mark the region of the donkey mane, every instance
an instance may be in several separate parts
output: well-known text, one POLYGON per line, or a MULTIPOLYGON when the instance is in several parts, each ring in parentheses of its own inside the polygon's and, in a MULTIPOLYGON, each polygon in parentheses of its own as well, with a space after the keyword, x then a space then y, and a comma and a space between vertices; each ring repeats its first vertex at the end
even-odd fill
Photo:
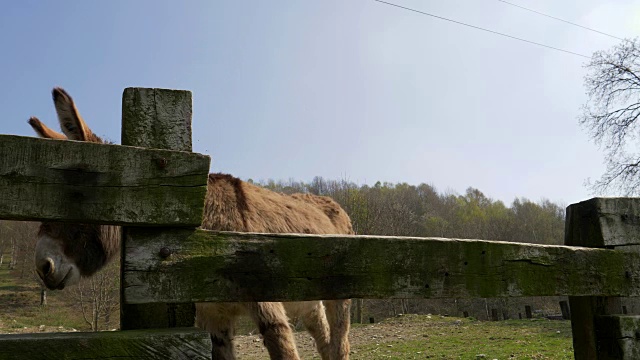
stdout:
MULTIPOLYGON (((215 184, 229 183, 235 195, 235 204, 237 208, 241 218, 243 224, 243 228, 248 228, 247 222, 245 214, 249 211, 249 207, 247 203, 246 196, 241 180, 228 174, 216 173, 210 173, 208 179, 208 186, 215 186, 215 184)), ((204 216, 207 216, 206 211, 204 216)))

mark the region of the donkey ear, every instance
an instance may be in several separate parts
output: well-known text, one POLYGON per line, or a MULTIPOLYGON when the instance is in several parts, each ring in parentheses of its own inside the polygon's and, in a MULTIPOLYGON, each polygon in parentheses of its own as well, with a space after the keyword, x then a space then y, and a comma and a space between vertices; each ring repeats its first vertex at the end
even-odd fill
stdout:
POLYGON ((55 131, 49 128, 42 123, 39 119, 35 117, 31 117, 28 122, 34 130, 39 136, 43 138, 56 139, 62 140, 63 139, 68 139, 65 135, 55 131))
POLYGON ((70 140, 87 141, 96 141, 97 137, 90 130, 80 115, 72 99, 64 89, 57 87, 52 90, 52 96, 62 131, 70 140))

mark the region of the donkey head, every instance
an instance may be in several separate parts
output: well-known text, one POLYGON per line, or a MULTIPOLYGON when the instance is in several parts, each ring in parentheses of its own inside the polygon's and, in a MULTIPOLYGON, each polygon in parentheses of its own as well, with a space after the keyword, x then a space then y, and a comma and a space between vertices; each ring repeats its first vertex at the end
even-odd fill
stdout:
MULTIPOLYGON (((42 222, 39 229, 35 253, 36 271, 46 286, 50 289, 62 289, 66 286, 77 283, 82 276, 90 276, 99 270, 117 253, 119 246, 119 228, 115 226, 104 226, 92 224, 77 224, 54 222, 42 222)), ((90 130, 79 114, 71 97, 62 88, 54 88, 52 94, 62 133, 57 132, 44 125, 40 120, 35 117, 30 118, 29 123, 40 137, 54 139, 64 139, 102 143, 103 141, 90 130)))

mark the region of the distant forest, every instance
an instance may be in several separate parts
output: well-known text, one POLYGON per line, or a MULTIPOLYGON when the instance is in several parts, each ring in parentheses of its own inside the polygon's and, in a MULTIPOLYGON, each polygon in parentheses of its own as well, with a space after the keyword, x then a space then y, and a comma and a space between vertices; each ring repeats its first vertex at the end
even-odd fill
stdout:
MULTIPOLYGON (((439 192, 432 186, 424 183, 416 186, 405 183, 384 183, 378 182, 373 185, 360 185, 342 180, 336 181, 316 177, 309 183, 294 181, 261 181, 253 183, 275 191, 289 194, 302 192, 328 196, 337 201, 350 215, 355 232, 360 235, 379 235, 478 239, 560 245, 564 243, 565 206, 546 200, 535 202, 525 198, 516 198, 508 205, 490 198, 477 189, 469 187, 464 194, 449 192, 439 192)), ((425 314, 430 313, 462 316, 463 310, 475 318, 490 320, 489 309, 498 309, 504 319, 524 314, 525 305, 530 306, 543 314, 559 314, 558 301, 567 299, 563 297, 539 297, 537 298, 455 299, 358 299, 354 301, 352 321, 360 323, 367 319, 378 319, 409 313, 425 314)))
POLYGON ((316 176, 310 183, 294 181, 248 181, 275 191, 289 194, 300 192, 328 196, 337 201, 350 215, 356 233, 360 235, 384 235, 482 239, 559 245, 563 243, 564 234, 565 206, 546 200, 535 202, 525 198, 516 198, 507 206, 501 201, 492 200, 479 190, 471 187, 463 194, 438 192, 433 186, 423 183, 417 186, 404 183, 393 184, 377 182, 373 186, 361 185, 346 181, 327 180, 316 176))

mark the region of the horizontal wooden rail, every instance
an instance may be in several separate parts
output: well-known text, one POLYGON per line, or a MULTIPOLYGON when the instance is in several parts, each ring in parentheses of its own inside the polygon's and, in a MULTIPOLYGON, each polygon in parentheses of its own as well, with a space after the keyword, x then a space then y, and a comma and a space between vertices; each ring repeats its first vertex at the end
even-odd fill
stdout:
POLYGON ((602 249, 474 240, 357 236, 250 234, 181 229, 146 228, 129 232, 125 250, 128 255, 124 267, 124 300, 128 303, 221 301, 285 301, 345 298, 452 298, 573 295, 640 296, 640 256, 636 253, 602 249))
POLYGON ((211 359, 211 341, 209 333, 195 328, 175 328, 173 329, 116 331, 112 332, 91 332, 22 334, 0 335, 0 359, 29 359, 34 360, 43 359, 56 359, 60 360, 71 359, 181 359, 189 360, 194 359, 211 359))
POLYGON ((0 135, 0 219, 29 220, 48 220, 71 221, 143 226, 199 226, 201 222, 210 160, 208 156, 186 152, 147 149, 124 146, 0 135))

